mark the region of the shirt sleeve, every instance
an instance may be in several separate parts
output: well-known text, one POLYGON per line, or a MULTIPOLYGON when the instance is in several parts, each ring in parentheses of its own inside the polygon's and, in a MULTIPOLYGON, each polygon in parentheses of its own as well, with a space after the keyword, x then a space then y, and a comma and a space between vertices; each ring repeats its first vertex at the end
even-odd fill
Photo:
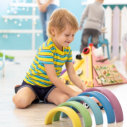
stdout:
POLYGON ((72 62, 72 50, 70 49, 68 56, 67 62, 72 62))

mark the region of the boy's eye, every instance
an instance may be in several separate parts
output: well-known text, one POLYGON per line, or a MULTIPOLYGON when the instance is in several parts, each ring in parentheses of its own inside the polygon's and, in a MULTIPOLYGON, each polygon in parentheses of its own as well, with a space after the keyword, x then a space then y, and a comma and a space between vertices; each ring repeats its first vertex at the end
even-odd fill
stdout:
POLYGON ((72 34, 72 38, 73 37, 76 35, 72 34))
POLYGON ((67 37, 71 35, 67 34, 65 34, 66 37, 67 35, 67 37))
POLYGON ((65 36, 68 36, 66 37, 70 36, 74 37, 74 34, 70 35, 69 34, 65 34, 65 36))

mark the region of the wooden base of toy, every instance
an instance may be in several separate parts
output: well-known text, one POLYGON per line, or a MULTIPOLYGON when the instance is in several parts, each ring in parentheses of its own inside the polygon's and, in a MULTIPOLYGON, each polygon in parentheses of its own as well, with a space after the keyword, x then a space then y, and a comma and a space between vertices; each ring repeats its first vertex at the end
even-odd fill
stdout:
MULTIPOLYGON (((122 80, 122 82, 118 83, 113 83, 115 84, 110 83, 112 84, 106 84, 108 85, 104 84, 106 85, 101 84, 98 82, 97 81, 97 76, 98 76, 94 68, 93 71, 93 76, 94 74, 93 78, 94 77, 93 81, 94 83, 94 87, 108 86, 111 85, 119 85, 127 83, 127 79, 120 73, 118 72, 122 80)), ((98 58, 93 54, 93 65, 97 65, 101 66, 99 65, 104 66, 105 65, 106 66, 110 66, 111 64, 114 65, 109 61, 111 60, 106 60, 103 62, 96 62, 100 59, 101 59, 105 58, 103 56, 98 58)), ((117 71, 117 70, 116 69, 116 71, 117 71)))
MULTIPOLYGON (((127 83, 127 79, 121 74, 117 71, 117 68, 116 70, 118 73, 121 79, 121 81, 120 82, 110 83, 104 83, 106 84, 99 82, 99 81, 97 77, 98 77, 98 76, 94 68, 96 64, 97 67, 97 65, 100 66, 107 66, 107 67, 111 65, 111 64, 115 67, 112 63, 112 59, 111 61, 107 59, 102 56, 100 57, 96 57, 93 52, 92 54, 90 53, 85 55, 83 54, 82 53, 83 57, 81 60, 77 60, 74 65, 75 65, 75 70, 82 80, 82 82, 83 80, 88 88, 97 87, 105 86, 114 85, 118 85, 127 83), (91 61, 92 63, 93 66, 91 68, 91 61), (92 56, 92 61, 91 58, 91 54, 92 56)), ((73 85, 69 79, 68 75, 66 73, 65 75, 67 76, 61 76, 69 83, 67 84, 73 85)), ((94 51, 94 48, 93 49, 94 51)))

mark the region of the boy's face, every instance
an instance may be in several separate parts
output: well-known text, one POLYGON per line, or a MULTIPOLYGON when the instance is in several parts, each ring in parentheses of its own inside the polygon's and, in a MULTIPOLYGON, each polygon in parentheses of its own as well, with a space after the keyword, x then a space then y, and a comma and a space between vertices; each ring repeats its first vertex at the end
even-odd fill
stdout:
POLYGON ((57 29, 54 28, 54 37, 52 38, 54 42, 58 49, 59 48, 61 51, 63 48, 64 47, 68 47, 70 43, 74 40, 74 36, 76 32, 77 31, 75 31, 70 27, 72 26, 66 25, 65 30, 63 32, 59 33, 58 33, 57 29))

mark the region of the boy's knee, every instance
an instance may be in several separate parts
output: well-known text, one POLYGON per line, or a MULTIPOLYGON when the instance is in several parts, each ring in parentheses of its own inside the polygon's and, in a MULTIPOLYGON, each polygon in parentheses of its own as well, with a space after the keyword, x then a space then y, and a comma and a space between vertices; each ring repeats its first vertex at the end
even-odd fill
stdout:
POLYGON ((58 105, 63 103, 67 101, 70 97, 67 95, 63 95, 60 99, 58 103, 56 104, 58 105))
POLYGON ((16 107, 19 108, 23 109, 24 108, 28 107, 28 103, 27 103, 26 99, 19 97, 15 95, 13 98, 13 101, 16 107))

